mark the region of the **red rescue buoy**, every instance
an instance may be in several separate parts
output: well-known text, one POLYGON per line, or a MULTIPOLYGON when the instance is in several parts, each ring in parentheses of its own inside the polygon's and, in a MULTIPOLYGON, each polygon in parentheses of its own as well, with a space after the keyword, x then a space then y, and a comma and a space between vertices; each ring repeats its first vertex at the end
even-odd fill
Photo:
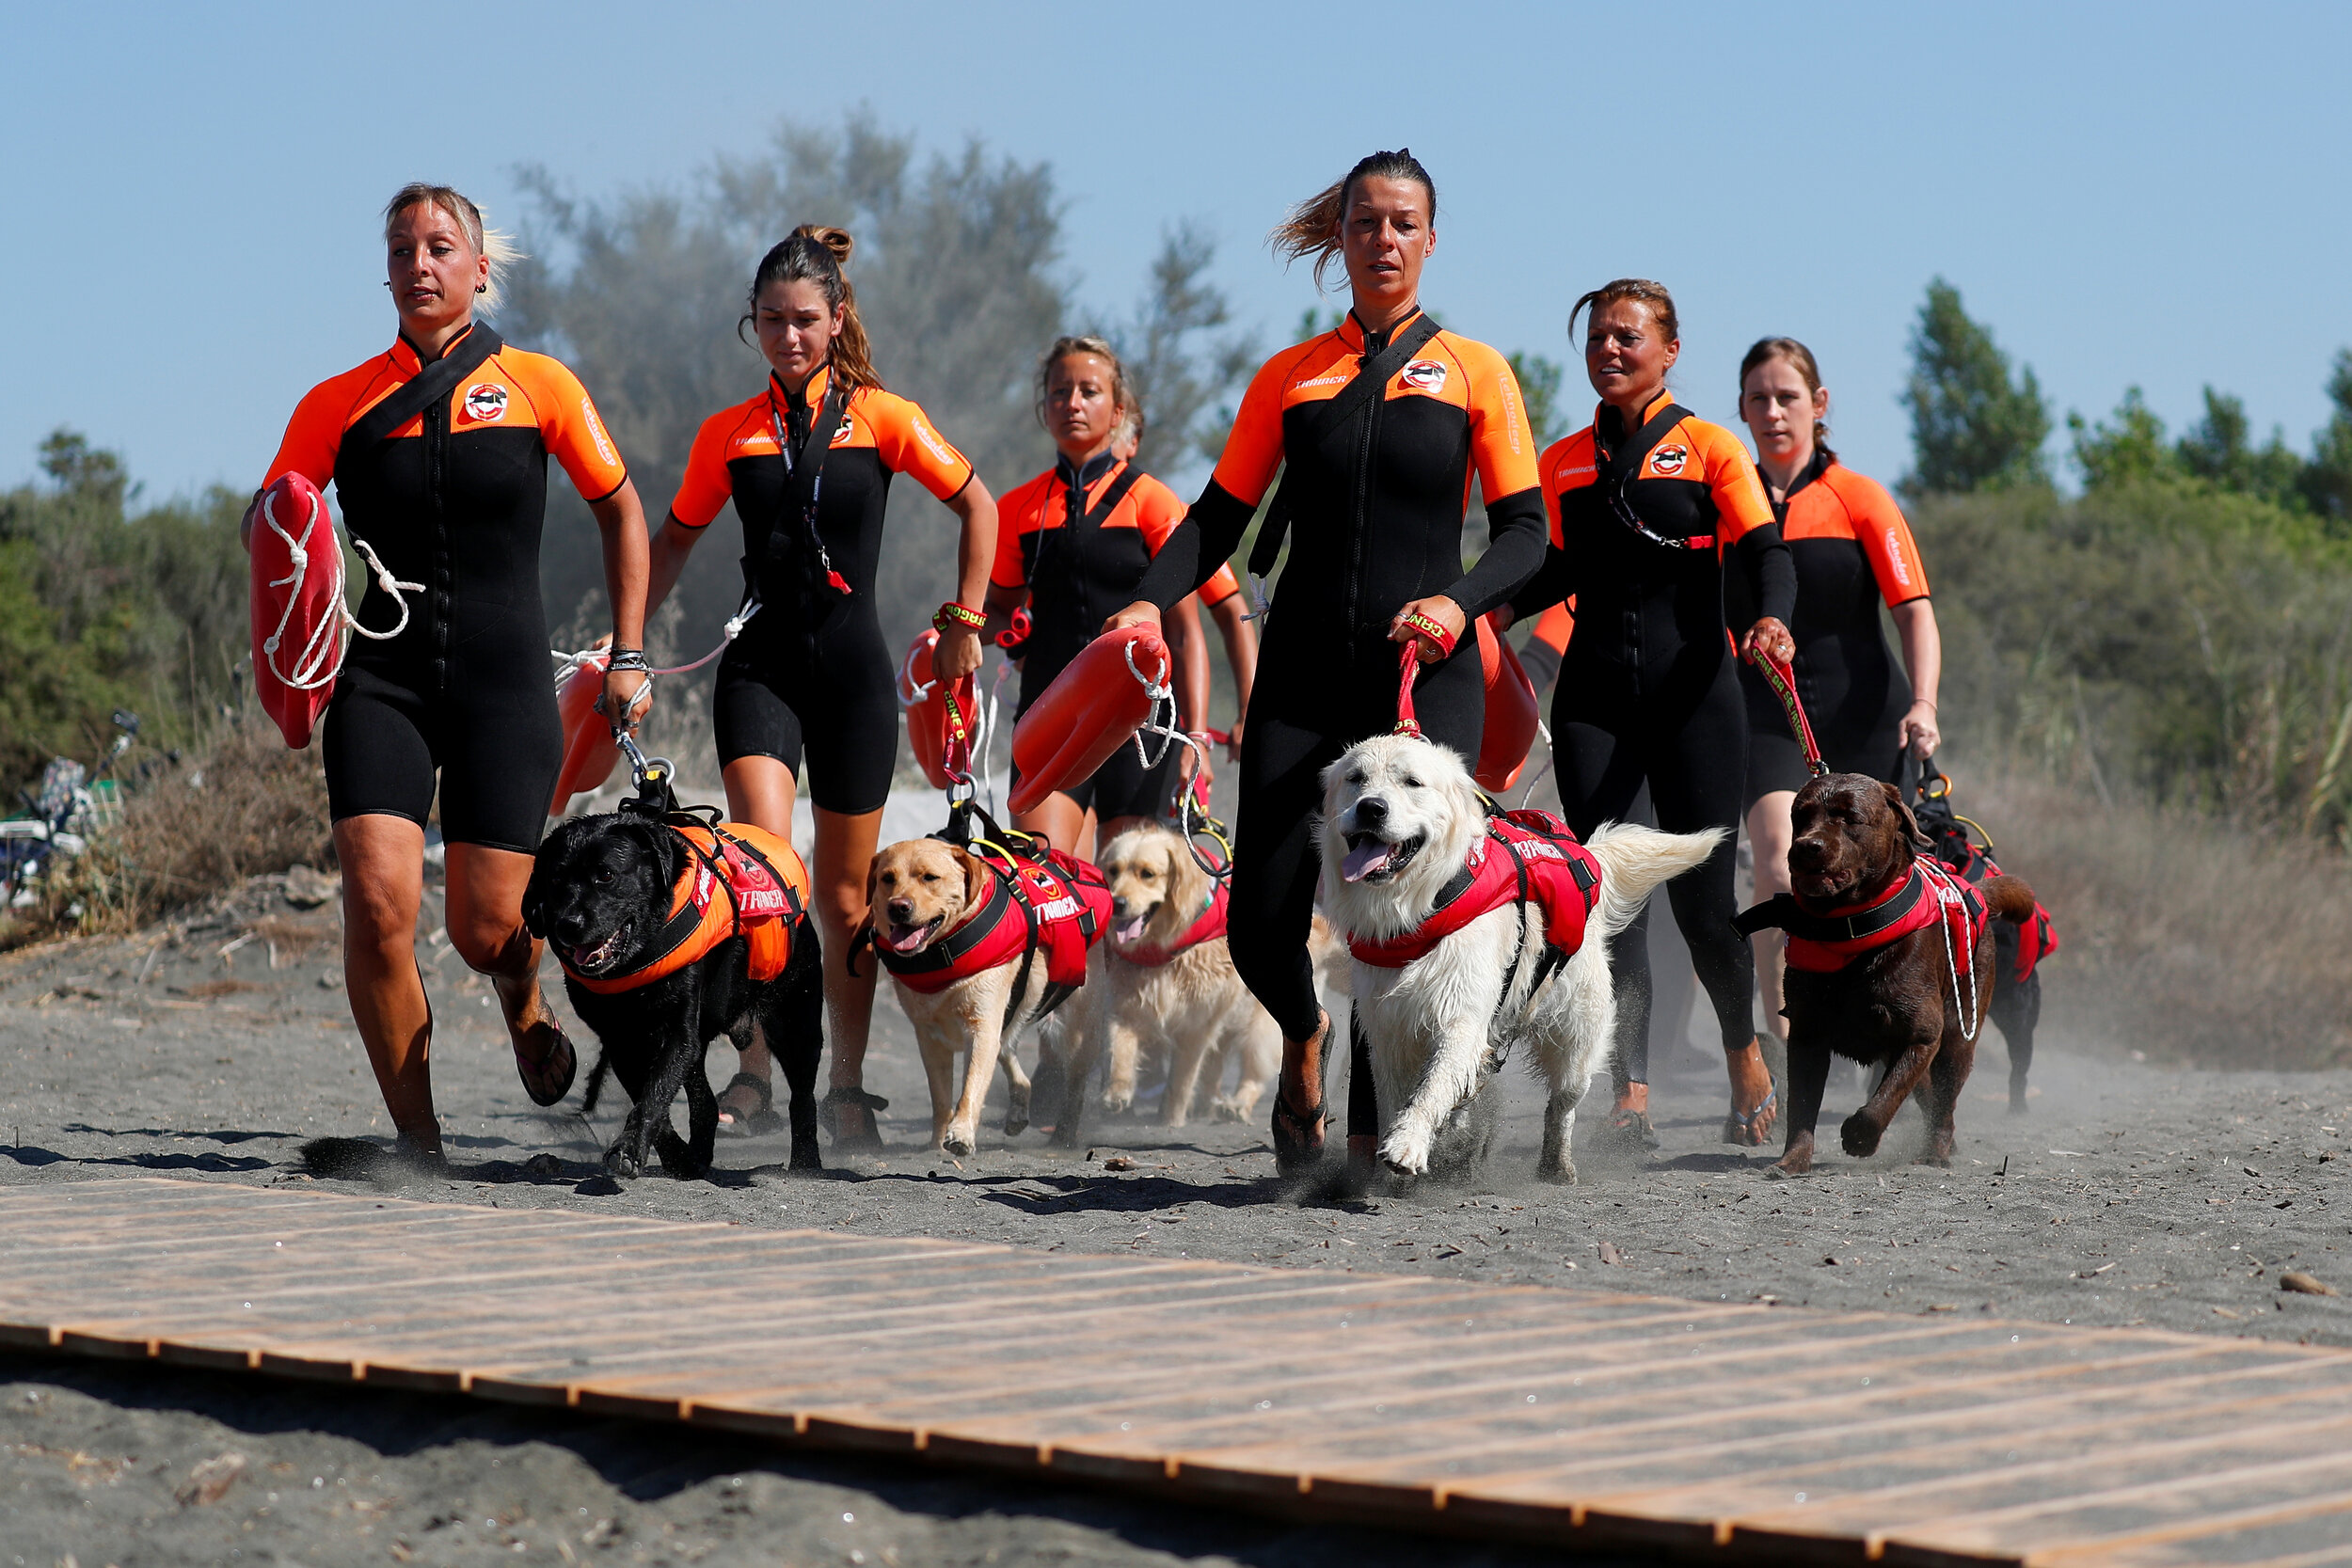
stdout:
POLYGON ((343 600, 344 570, 340 537, 319 488, 299 473, 287 473, 263 490, 250 537, 250 596, 253 669, 257 696, 291 749, 307 748, 319 718, 330 701, 348 636, 343 600))
POLYGON ((1099 636, 1053 681, 1017 722, 1012 738, 1012 759, 1020 777, 1008 803, 1016 814, 1032 810, 1049 795, 1088 779, 1115 752, 1132 738, 1152 712, 1155 689, 1168 687, 1173 662, 1158 629, 1145 624, 1099 636))
POLYGON ((977 716, 975 678, 969 673, 949 684, 940 681, 933 671, 932 655, 938 641, 937 630, 927 628, 911 644, 898 678, 898 699, 905 712, 910 746, 924 775, 934 788, 947 789, 970 771, 972 729, 977 716))
POLYGON ((594 707, 602 691, 610 653, 599 647, 578 655, 556 676, 556 698, 564 736, 564 760, 548 809, 549 816, 562 816, 573 796, 590 793, 601 787, 611 775, 620 754, 606 716, 594 707))
POLYGON ((1472 773, 1478 784, 1492 793, 1501 794, 1515 785, 1539 731, 1539 706, 1534 688, 1511 645, 1493 629, 1487 618, 1482 616, 1475 625, 1486 692, 1481 751, 1472 773))

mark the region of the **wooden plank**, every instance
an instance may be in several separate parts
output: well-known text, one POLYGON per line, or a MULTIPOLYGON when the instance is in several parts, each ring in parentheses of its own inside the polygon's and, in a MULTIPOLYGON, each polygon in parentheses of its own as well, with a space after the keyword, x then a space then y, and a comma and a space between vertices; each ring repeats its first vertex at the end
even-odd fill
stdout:
POLYGON ((1876 1313, 1828 1313, 1394 1275, 1035 1252, 991 1244, 443 1205, 212 1183, 130 1179, 0 1191, 0 1346, 443 1391, 1002 1469, 1054 1472, 1264 1512, 1733 1561, 1782 1560, 2157 1568, 2207 1560, 2263 1568, 2352 1568, 2341 1532, 2352 1527, 2352 1354, 2254 1341, 1876 1313), (785 1354, 744 1355, 784 1331, 785 1354))

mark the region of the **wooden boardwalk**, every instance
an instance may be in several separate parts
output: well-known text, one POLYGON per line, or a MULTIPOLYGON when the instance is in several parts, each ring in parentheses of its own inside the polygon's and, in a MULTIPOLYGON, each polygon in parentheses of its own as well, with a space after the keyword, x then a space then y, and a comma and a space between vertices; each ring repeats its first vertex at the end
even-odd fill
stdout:
POLYGON ((2352 1565, 2352 1354, 2240 1339, 1952 1317, 1825 1312, 1434 1279, 1050 1253, 990 1245, 421 1203, 215 1183, 131 1179, 0 1190, 0 1345, 474 1396, 747 1431, 787 1443, 884 1451, 1362 1523, 1725 1562, 2352 1565))

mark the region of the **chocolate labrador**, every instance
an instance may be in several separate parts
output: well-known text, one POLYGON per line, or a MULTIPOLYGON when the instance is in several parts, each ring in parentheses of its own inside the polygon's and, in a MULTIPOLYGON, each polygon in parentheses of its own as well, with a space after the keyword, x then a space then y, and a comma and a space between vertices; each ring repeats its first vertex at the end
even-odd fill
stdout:
POLYGON ((1973 886, 1948 875, 1925 853, 1931 847, 1895 786, 1861 774, 1830 774, 1812 779, 1795 797, 1788 864, 1793 895, 1782 895, 1739 918, 1744 931, 1777 926, 1790 932, 1785 989, 1788 1049, 1788 1143, 1772 1175, 1802 1176, 1813 1163, 1816 1126, 1832 1054, 1883 1067, 1870 1099, 1840 1126, 1841 1146, 1853 1158, 1872 1155, 1907 1097, 1919 1092, 1932 1132, 1922 1162, 1948 1165, 1954 1146, 1954 1108, 1969 1073, 1993 988, 1994 918, 2020 925, 2035 912, 2034 894, 2018 877, 1997 876, 1973 886))

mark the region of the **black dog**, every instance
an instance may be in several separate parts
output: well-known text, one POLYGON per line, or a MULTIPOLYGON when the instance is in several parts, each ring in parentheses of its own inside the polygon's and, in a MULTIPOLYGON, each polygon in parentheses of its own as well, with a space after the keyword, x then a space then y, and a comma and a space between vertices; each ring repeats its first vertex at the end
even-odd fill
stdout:
POLYGON ((685 966, 633 989, 600 992, 580 981, 640 973, 658 955, 676 888, 697 852, 680 832, 651 812, 628 810, 568 820, 542 843, 524 895, 526 927, 553 945, 565 969, 568 998, 604 1047, 588 1083, 583 1110, 592 1110, 609 1067, 635 1102, 604 1164, 615 1177, 635 1177, 657 1151, 665 1169, 681 1180, 701 1177, 711 1168, 718 1105, 703 1066, 708 1042, 723 1034, 739 1049, 750 1044, 756 1022, 788 1085, 792 1169, 819 1169, 815 1081, 822 1051, 822 964, 814 921, 803 911, 789 932, 790 954, 781 973, 766 982, 751 978, 751 942, 742 934, 728 936, 685 966), (669 1109, 682 1087, 688 1101, 689 1136, 681 1141, 670 1123, 669 1109))

